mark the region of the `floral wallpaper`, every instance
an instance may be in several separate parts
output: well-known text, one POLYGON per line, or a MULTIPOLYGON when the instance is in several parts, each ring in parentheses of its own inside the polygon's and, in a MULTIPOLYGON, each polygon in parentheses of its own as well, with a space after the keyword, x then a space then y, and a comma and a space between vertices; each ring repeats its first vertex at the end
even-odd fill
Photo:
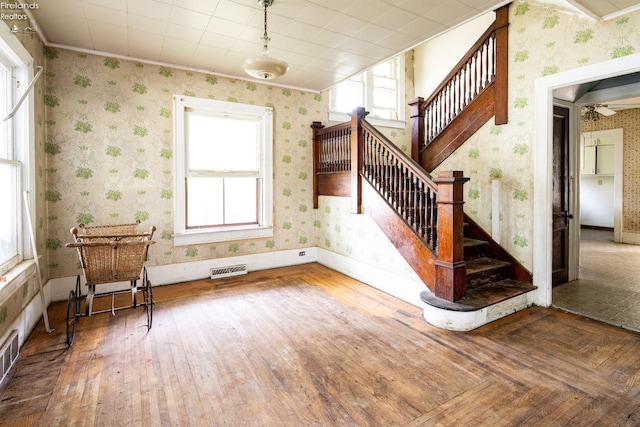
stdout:
MULTIPOLYGON (((463 170, 471 179, 465 186, 465 211, 487 230, 491 231, 491 179, 498 178, 501 183, 501 225, 502 245, 531 270, 533 263, 533 197, 534 83, 537 78, 640 52, 640 12, 634 12, 606 22, 596 22, 558 7, 532 1, 515 1, 510 8, 509 47, 509 124, 496 127, 491 120, 455 153, 437 169, 440 170, 463 170)), ((416 70, 416 79, 425 70, 416 70)))
POLYGON ((79 223, 94 225, 132 222, 138 218, 144 230, 154 224, 158 229, 147 265, 151 266, 313 246, 315 242, 314 213, 312 206, 312 177, 311 122, 326 119, 326 102, 324 95, 124 60, 77 53, 65 49, 44 49, 47 60, 47 76, 45 94, 47 133, 46 145, 47 161, 46 195, 49 229, 47 240, 50 273, 54 278, 77 275, 78 265, 76 253, 63 245, 70 240, 69 229, 79 223), (176 247, 172 246, 173 218, 173 163, 172 94, 178 94, 274 107, 274 154, 275 234, 273 238, 176 247))
MULTIPOLYGON (((51 48, 43 48, 37 37, 26 34, 24 42, 37 62, 45 63, 46 75, 36 86, 36 229, 40 251, 45 258, 45 278, 72 277, 80 271, 75 252, 63 246, 70 240, 69 229, 81 222, 92 225, 140 220, 144 229, 154 224, 158 229, 148 265, 158 265, 317 246, 410 278, 414 274, 367 215, 352 216, 347 198, 321 197, 319 210, 312 210, 311 164, 312 158, 310 125, 312 121, 326 122, 328 93, 318 94, 160 66, 51 48), (173 214, 173 147, 171 115, 173 93, 274 107, 275 234, 273 238, 180 247, 172 246, 173 214)), ((472 179, 465 186, 466 211, 490 231, 491 178, 499 178, 502 184, 501 230, 505 247, 531 269, 532 264, 533 160, 533 115, 534 79, 640 51, 640 12, 599 23, 535 1, 515 1, 510 8, 510 92, 509 124, 499 127, 489 122, 439 169, 443 170, 459 169, 472 179)), ((404 150, 410 150, 410 126, 403 129, 380 129, 404 150)), ((414 80, 429 70, 414 70, 412 61, 407 62, 406 100, 430 94, 414 94, 414 80)))
POLYGON ((622 231, 628 233, 640 233, 640 197, 640 108, 619 111, 615 114, 610 116, 602 116, 599 121, 583 123, 580 129, 584 132, 623 128, 623 170, 622 177, 623 181, 622 208, 622 231))

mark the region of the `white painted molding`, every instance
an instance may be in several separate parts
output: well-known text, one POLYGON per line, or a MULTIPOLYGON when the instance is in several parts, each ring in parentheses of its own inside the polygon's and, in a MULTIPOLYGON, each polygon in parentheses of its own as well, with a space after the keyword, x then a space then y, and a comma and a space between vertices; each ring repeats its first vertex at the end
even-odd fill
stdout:
MULTIPOLYGON (((248 271, 255 271, 316 262, 316 247, 298 249, 212 259, 190 262, 147 267, 148 276, 153 286, 159 286, 209 278, 211 269, 229 265, 242 264, 247 264, 248 271), (300 256, 300 252, 304 252, 305 256, 300 256)), ((75 288, 76 276, 48 280, 52 284, 51 301, 66 301, 70 291, 75 288)), ((118 283, 101 285, 101 291, 108 292, 112 290, 127 288, 129 283, 118 283)), ((84 277, 80 275, 82 283, 84 288, 84 277)))
POLYGON ((427 289, 417 276, 412 280, 348 257, 321 248, 317 248, 317 262, 339 272, 355 279, 413 305, 422 308, 427 305, 420 298, 420 292, 427 289))
POLYGON ((622 233, 621 243, 637 245, 640 245, 640 234, 636 233, 622 232, 621 235, 622 233))
POLYGON ((428 323, 439 328, 454 331, 469 331, 498 319, 526 308, 532 305, 535 298, 535 291, 527 293, 511 299, 474 312, 464 312, 445 310, 425 304, 420 298, 420 293, 428 288, 419 279, 413 280, 399 276, 364 263, 333 252, 318 248, 317 261, 326 266, 411 304, 423 310, 423 319, 428 323))

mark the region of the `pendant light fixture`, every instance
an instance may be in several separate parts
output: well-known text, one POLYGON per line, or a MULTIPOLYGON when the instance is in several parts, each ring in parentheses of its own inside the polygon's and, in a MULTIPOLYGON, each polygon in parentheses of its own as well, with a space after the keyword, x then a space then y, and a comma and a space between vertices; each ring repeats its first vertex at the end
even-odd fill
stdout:
POLYGON ((260 56, 246 59, 243 65, 244 70, 251 76, 262 79, 273 79, 284 75, 288 69, 288 65, 286 62, 272 58, 269 54, 268 47, 268 43, 270 39, 267 32, 267 8, 273 4, 273 0, 258 0, 258 4, 264 8, 264 34, 261 38, 263 45, 263 50, 260 56))

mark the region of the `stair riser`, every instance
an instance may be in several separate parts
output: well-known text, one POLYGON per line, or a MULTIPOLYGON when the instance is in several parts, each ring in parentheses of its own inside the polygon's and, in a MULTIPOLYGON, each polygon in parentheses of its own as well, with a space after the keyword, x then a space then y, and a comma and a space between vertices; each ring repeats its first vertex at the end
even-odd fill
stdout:
POLYGON ((485 246, 481 245, 474 245, 476 246, 465 247, 463 257, 464 261, 481 258, 486 256, 485 250, 485 246))
POLYGON ((474 289, 493 282, 497 282, 504 279, 508 279, 508 267, 499 267, 490 269, 479 272, 473 273, 467 275, 467 289, 474 289))

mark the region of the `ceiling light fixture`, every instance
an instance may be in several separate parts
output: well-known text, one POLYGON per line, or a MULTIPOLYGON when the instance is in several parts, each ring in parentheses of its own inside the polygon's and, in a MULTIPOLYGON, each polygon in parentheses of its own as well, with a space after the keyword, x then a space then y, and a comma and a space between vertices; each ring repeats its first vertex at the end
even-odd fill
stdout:
POLYGON ((258 0, 258 4, 264 7, 264 34, 261 38, 263 45, 263 49, 261 55, 251 58, 247 58, 243 64, 244 70, 251 76, 262 79, 273 79, 284 75, 288 69, 288 65, 286 62, 272 58, 269 54, 268 47, 268 43, 270 39, 267 32, 267 8, 273 4, 273 0, 258 0))
POLYGON ((588 105, 586 106, 587 110, 583 116, 583 121, 586 122, 595 122, 600 120, 600 116, 598 112, 596 111, 596 107, 593 105, 588 105))

